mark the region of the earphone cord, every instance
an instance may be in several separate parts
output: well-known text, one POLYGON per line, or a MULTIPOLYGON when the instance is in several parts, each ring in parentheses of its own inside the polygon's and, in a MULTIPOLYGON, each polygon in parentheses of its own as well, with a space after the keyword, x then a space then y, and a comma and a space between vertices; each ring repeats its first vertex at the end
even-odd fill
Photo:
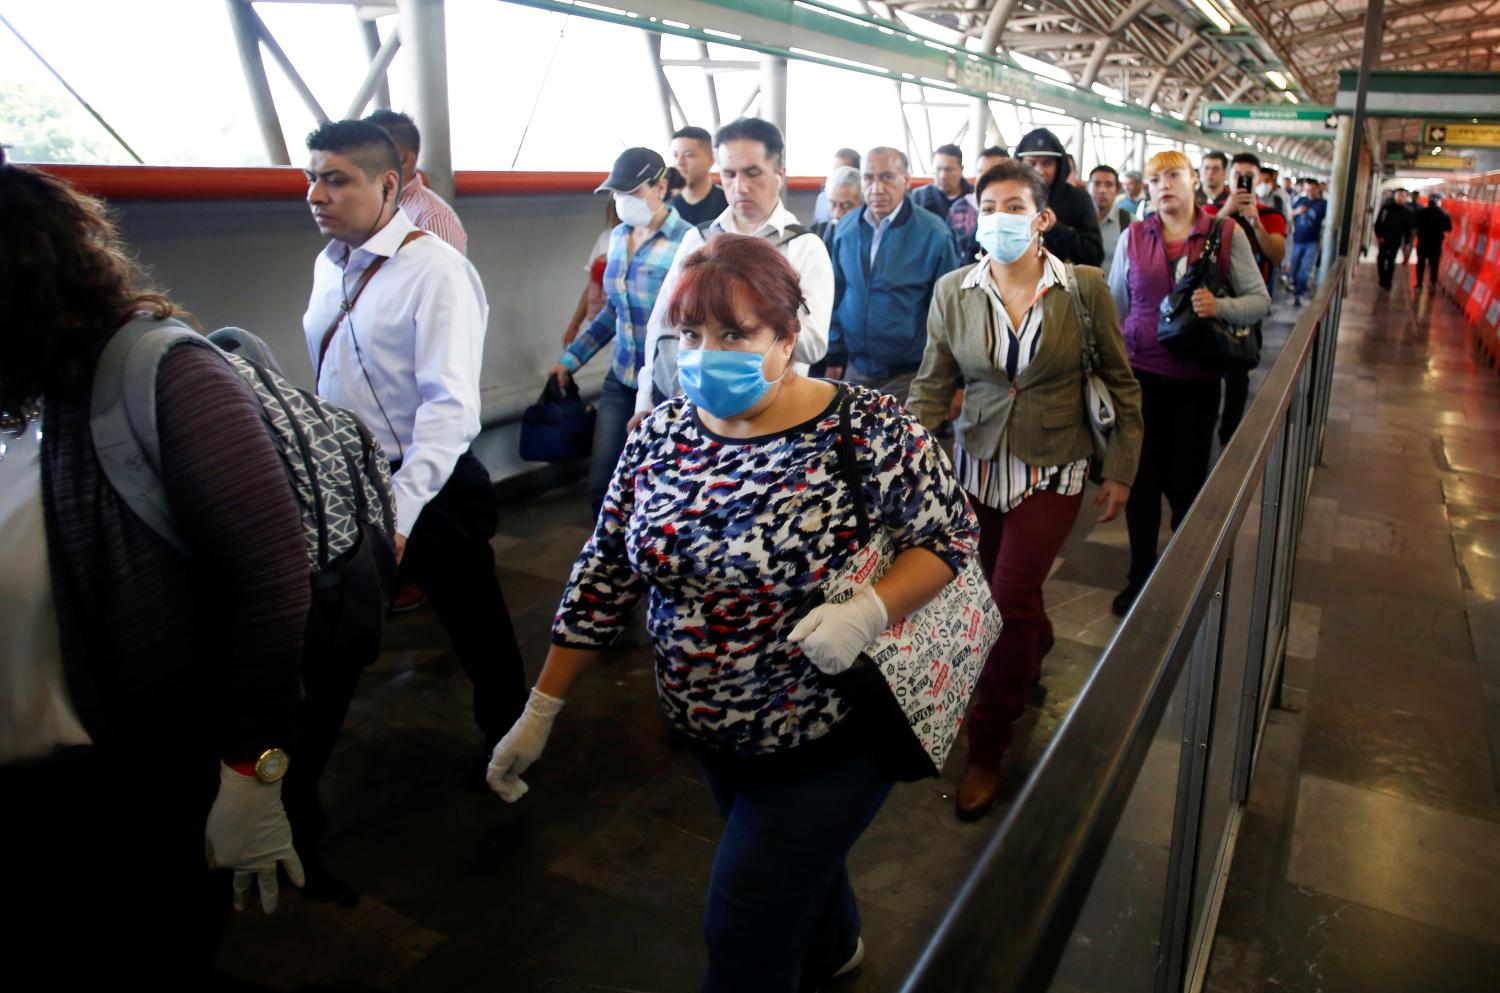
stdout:
MULTIPOLYGON (((349 299, 346 280, 348 262, 352 255, 352 250, 346 249, 346 255, 340 277, 341 291, 343 298, 345 319, 348 323, 350 336, 363 377, 391 435, 396 441, 398 448, 398 463, 404 462, 404 447, 382 403, 378 392, 375 388, 363 360, 354 325, 352 311, 352 305, 349 299)), ((380 224, 379 215, 360 244, 366 243, 380 224)), ((389 196, 389 183, 385 188, 385 197, 389 196)), ((382 215, 385 200, 383 196, 382 207, 382 215)))

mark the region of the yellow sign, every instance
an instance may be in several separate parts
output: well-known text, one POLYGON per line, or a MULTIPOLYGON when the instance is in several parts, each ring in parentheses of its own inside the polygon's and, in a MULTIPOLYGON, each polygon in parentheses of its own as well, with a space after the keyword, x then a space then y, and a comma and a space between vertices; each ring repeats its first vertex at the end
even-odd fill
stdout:
POLYGON ((1428 144, 1467 147, 1480 146, 1487 147, 1500 147, 1500 124, 1491 123, 1468 124, 1464 123, 1427 124, 1423 131, 1428 144))
POLYGON ((1476 162, 1473 157, 1446 156, 1440 155, 1436 156, 1426 155, 1410 160, 1401 161, 1393 163, 1398 169, 1415 170, 1470 171, 1475 170, 1476 162))

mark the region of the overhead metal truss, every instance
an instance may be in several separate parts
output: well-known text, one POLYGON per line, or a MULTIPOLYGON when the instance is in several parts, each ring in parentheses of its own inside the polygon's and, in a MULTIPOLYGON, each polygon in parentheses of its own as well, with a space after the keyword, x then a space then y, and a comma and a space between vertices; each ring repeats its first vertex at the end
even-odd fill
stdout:
MULTIPOLYGON (((1195 122, 1204 102, 1286 102, 1288 98, 1263 75, 1267 69, 1285 69, 1286 64, 1262 41, 1242 27, 1229 35, 1218 31, 1189 0, 887 0, 893 10, 933 20, 960 33, 968 45, 988 54, 1018 54, 1041 60, 1067 72, 1073 84, 1085 90, 1107 87, 1128 104, 1178 113, 1195 122)), ((1313 161, 1326 161, 1329 149, 1324 143, 1293 141, 1279 143, 1285 154, 1313 161)), ((1081 126, 1076 131, 1081 145, 1086 133, 1081 126)))

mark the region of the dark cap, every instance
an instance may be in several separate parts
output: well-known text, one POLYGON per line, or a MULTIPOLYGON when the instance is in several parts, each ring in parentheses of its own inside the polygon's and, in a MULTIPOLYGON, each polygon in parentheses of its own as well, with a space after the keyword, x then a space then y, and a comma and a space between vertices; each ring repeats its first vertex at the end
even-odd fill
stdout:
POLYGON ((667 167, 663 159, 656 151, 641 146, 625 149, 616 160, 609 176, 595 192, 611 191, 630 194, 644 183, 652 183, 660 179, 667 167))
POLYGON ((1062 158, 1066 156, 1065 148, 1053 132, 1044 128, 1038 128, 1025 135, 1017 145, 1013 154, 1018 160, 1024 156, 1050 156, 1062 158))

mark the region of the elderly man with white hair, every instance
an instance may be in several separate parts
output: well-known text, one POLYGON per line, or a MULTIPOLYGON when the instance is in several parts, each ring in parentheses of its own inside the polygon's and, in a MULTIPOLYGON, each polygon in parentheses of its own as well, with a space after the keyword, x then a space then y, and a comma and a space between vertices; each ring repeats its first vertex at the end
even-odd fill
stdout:
POLYGON ((834 233, 839 221, 847 214, 863 206, 863 199, 860 187, 861 181, 859 170, 851 166, 840 165, 827 176, 823 193, 828 205, 829 220, 815 222, 811 228, 822 240, 831 253, 834 233))

